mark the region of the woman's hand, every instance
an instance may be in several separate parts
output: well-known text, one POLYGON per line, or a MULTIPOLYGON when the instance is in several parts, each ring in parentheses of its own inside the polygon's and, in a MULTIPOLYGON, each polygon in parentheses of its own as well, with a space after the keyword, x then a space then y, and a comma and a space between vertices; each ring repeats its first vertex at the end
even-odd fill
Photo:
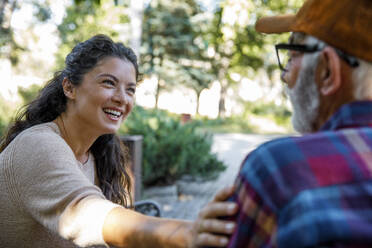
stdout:
POLYGON ((235 187, 231 186, 218 191, 213 200, 206 205, 199 213, 198 218, 193 225, 192 236, 193 240, 191 246, 192 248, 205 246, 224 247, 228 244, 228 236, 231 235, 235 228, 235 224, 234 222, 218 219, 218 217, 222 217, 231 216, 236 213, 238 208, 236 203, 229 202, 225 202, 226 199, 233 194, 235 187))

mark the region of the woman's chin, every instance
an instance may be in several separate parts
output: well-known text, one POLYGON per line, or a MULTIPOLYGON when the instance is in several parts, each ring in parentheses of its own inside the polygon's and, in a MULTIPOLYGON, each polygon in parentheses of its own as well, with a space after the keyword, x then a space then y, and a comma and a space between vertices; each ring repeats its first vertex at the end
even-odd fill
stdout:
POLYGON ((121 126, 117 126, 113 127, 113 126, 111 127, 107 127, 103 128, 102 132, 101 133, 102 135, 107 134, 113 134, 117 133, 120 127, 121 126))

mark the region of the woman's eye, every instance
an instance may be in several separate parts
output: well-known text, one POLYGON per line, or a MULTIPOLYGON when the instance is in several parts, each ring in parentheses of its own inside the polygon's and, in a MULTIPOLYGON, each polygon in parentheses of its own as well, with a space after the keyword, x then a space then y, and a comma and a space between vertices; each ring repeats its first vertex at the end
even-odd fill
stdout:
POLYGON ((112 81, 110 80, 106 80, 102 82, 107 85, 113 86, 116 84, 112 81))
POLYGON ((127 89, 130 93, 135 94, 136 90, 135 88, 129 88, 127 89))

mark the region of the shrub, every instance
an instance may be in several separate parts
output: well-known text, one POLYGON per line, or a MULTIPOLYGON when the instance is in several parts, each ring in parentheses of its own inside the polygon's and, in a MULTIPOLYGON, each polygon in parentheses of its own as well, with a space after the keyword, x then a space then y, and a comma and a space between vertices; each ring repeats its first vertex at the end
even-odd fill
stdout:
POLYGON ((16 108, 12 102, 9 102, 6 100, 0 95, 0 140, 1 140, 7 129, 7 128, 12 116, 12 114, 14 114, 16 108))
POLYGON ((273 102, 267 102, 257 101, 259 102, 251 103, 246 103, 245 106, 245 110, 244 115, 247 119, 250 114, 254 114, 259 116, 268 117, 275 121, 278 124, 286 127, 290 127, 291 111, 284 105, 278 105, 273 102))
POLYGON ((231 117, 212 119, 210 119, 203 117, 195 121, 199 124, 199 126, 198 130, 202 131, 206 131, 216 133, 252 133, 255 131, 254 126, 251 125, 250 122, 245 119, 241 116, 231 116, 231 117))
POLYGON ((182 124, 176 117, 171 115, 164 111, 158 110, 147 110, 137 105, 120 130, 121 134, 143 135, 143 152, 142 179, 144 185, 165 184, 169 184, 180 178, 181 176, 186 175, 206 177, 210 177, 225 169, 224 164, 216 159, 215 154, 211 154, 212 136, 207 133, 198 133, 196 130, 196 123, 190 123, 182 124))

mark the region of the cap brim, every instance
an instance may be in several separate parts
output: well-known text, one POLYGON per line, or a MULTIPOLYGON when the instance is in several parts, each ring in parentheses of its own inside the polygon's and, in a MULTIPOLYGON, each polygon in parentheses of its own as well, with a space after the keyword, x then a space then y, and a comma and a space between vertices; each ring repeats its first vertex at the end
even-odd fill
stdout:
POLYGON ((256 31, 263 33, 271 34, 274 33, 280 33, 289 32, 291 31, 291 27, 295 20, 295 15, 281 15, 279 16, 265 17, 261 18, 256 22, 255 27, 256 31))

